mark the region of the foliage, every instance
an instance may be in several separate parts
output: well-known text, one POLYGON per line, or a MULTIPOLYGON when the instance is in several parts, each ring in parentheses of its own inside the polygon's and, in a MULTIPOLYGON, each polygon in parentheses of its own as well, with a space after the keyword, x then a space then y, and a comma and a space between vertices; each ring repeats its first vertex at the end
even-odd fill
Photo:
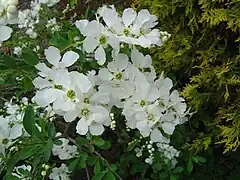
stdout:
MULTIPOLYGON (((230 173, 235 168, 236 175, 229 175, 222 173, 224 179, 237 179, 238 175, 237 170, 240 167, 234 159, 225 164, 231 163, 231 170, 223 163, 217 163, 225 161, 232 154, 239 154, 230 151, 238 151, 240 134, 239 127, 240 120, 239 117, 240 95, 239 97, 240 77, 239 61, 240 55, 239 39, 240 25, 240 0, 191 0, 187 1, 181 0, 138 0, 139 8, 149 8, 153 14, 157 14, 160 24, 161 30, 166 30, 171 34, 171 38, 160 48, 156 48, 152 51, 155 65, 160 71, 164 70, 166 74, 176 79, 175 86, 182 90, 182 94, 185 98, 192 109, 195 113, 188 125, 190 134, 186 144, 184 148, 194 153, 203 153, 206 151, 217 151, 216 155, 216 160, 210 161, 215 168, 225 169, 225 173, 228 169, 230 173), (225 153, 225 157, 218 152, 225 153)), ((209 166, 203 167, 198 170, 208 171, 209 166)), ((216 173, 215 179, 221 179, 216 173)), ((194 177, 203 179, 202 175, 194 177)), ((220 169, 217 173, 221 173, 220 169)))

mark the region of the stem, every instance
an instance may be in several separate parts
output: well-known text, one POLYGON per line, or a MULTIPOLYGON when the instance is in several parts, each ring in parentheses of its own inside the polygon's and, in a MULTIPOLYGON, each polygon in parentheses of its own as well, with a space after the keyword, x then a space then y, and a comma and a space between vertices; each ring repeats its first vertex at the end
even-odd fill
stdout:
POLYGON ((61 52, 62 52, 76 45, 79 45, 83 43, 83 41, 79 42, 77 42, 69 45, 60 51, 61 52))
MULTIPOLYGON (((68 136, 66 138, 75 145, 79 147, 79 146, 74 139, 68 136)), ((102 155, 96 151, 94 151, 95 156, 96 155, 103 160, 104 160, 108 162, 103 156, 102 158, 102 155)), ((123 180, 116 172, 112 172, 118 177, 119 180, 123 180)), ((109 169, 110 167, 109 162, 108 164, 109 169)), ((88 147, 84 145, 87 149, 88 147)))
POLYGON ((90 180, 89 171, 88 173, 88 168, 86 166, 85 170, 86 168, 87 179, 90 180))

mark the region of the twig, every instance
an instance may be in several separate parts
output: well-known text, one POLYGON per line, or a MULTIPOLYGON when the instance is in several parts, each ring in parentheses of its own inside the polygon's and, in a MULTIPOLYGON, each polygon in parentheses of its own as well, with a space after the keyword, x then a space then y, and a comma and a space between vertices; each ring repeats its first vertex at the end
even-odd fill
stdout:
POLYGON ((85 170, 86 168, 87 179, 90 180, 89 171, 88 173, 88 168, 86 166, 85 170))

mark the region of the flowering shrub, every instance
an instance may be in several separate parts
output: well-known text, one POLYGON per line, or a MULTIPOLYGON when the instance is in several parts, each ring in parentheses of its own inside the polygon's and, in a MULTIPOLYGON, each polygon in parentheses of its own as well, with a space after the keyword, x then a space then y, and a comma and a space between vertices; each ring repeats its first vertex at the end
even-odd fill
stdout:
POLYGON ((180 153, 170 142, 176 127, 186 122, 191 115, 184 100, 175 89, 171 79, 155 72, 151 57, 147 52, 150 47, 162 45, 171 35, 154 27, 158 24, 157 17, 144 10, 137 12, 131 8, 125 9, 122 13, 118 13, 114 6, 104 6, 98 9, 94 20, 80 19, 63 20, 51 16, 46 18, 47 12, 56 10, 54 6, 59 1, 32 1, 28 9, 17 11, 18 0, 0 1, 1 14, 0 39, 2 46, 1 59, 3 59, 3 72, 1 80, 4 85, 14 84, 16 96, 7 101, 8 96, 3 96, 2 100, 6 101, 2 109, 0 118, 1 162, 2 167, 1 172, 4 179, 51 179, 56 180, 71 179, 79 169, 85 169, 87 178, 98 180, 103 179, 124 179, 128 177, 127 167, 131 168, 131 175, 137 177, 138 173, 151 168, 161 170, 161 166, 168 167, 167 171, 172 171, 176 174, 182 171, 182 167, 176 167, 180 153), (115 162, 105 153, 115 148, 115 153, 109 156, 114 156, 115 162), (8 51, 3 50, 8 47, 8 51))

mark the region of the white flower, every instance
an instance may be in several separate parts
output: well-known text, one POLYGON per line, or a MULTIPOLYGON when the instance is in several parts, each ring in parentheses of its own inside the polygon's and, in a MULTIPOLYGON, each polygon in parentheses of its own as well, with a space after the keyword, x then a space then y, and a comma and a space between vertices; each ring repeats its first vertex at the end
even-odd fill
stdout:
POLYGON ((0 0, 0 26, 2 25, 13 24, 17 23, 17 16, 18 14, 17 9, 18 1, 16 0, 12 1, 6 0, 0 0))
POLYGON ((89 53, 95 52, 95 58, 98 62, 98 64, 102 65, 105 63, 106 59, 106 54, 104 48, 108 47, 108 45, 112 45, 110 46, 117 51, 119 51, 119 43, 117 39, 112 34, 107 32, 104 28, 102 24, 95 20, 94 20, 90 22, 86 21, 80 21, 76 22, 76 25, 84 36, 86 36, 86 37, 83 43, 83 47, 86 52, 89 53))
POLYGON ((11 28, 7 26, 1 26, 0 24, 0 43, 9 39, 10 38, 13 31, 12 28, 11 28))
POLYGON ((69 111, 65 117, 65 119, 73 119, 73 121, 76 117, 80 117, 80 119, 77 124, 76 129, 78 134, 82 135, 86 135, 88 131, 89 132, 93 135, 101 135, 104 131, 104 127, 103 125, 109 126, 110 125, 110 121, 109 112, 106 108, 103 107, 98 105, 96 106, 88 104, 82 103, 73 111, 69 111))
POLYGON ((39 3, 45 4, 49 7, 51 7, 58 3, 60 0, 39 0, 39 3))
POLYGON ((102 79, 102 83, 99 88, 103 91, 110 92, 114 98, 123 99, 123 98, 127 98, 133 94, 135 88, 133 82, 127 80, 132 80, 135 73, 129 73, 131 72, 131 68, 129 65, 129 63, 127 55, 123 54, 118 54, 115 59, 115 60, 109 63, 108 64, 107 68, 104 68, 100 69, 98 76, 101 81, 102 79))
POLYGON ((11 120, 9 116, 6 117, 0 116, 0 153, 5 154, 5 148, 7 148, 12 144, 14 140, 21 136, 23 131, 23 125, 18 123, 11 122, 11 120))
POLYGON ((48 62, 54 66, 53 68, 56 69, 64 69, 71 66, 72 65, 79 59, 79 55, 76 53, 72 51, 67 51, 61 58, 60 50, 55 47, 51 46, 49 48, 44 51, 44 53, 48 62))
MULTIPOLYGON (((74 156, 78 154, 77 147, 78 146, 73 145, 69 145, 69 140, 68 140, 64 138, 60 138, 62 139, 58 139, 63 143, 60 145, 53 144, 55 145, 53 145, 52 152, 54 156, 58 156, 60 158, 58 159, 65 160, 70 159, 74 157, 74 156)), ((59 133, 57 133, 57 135, 62 135, 59 133)))
POLYGON ((73 71, 69 73, 65 71, 61 71, 55 73, 54 77, 51 82, 45 79, 39 77, 34 80, 33 83, 36 87, 40 89, 40 91, 37 91, 35 96, 34 99, 35 102, 42 107, 44 107, 52 103, 53 103, 53 108, 56 110, 68 111, 74 109, 76 104, 81 96, 82 93, 86 93, 91 89, 92 85, 91 83, 86 76, 77 72, 73 71))
POLYGON ((12 175, 20 179, 25 180, 30 180, 30 178, 26 178, 26 174, 29 175, 30 175, 30 174, 32 167, 29 165, 20 165, 22 166, 14 167, 14 171, 13 169, 14 172, 12 172, 12 175))
POLYGON ((58 169, 57 167, 53 168, 51 174, 49 176, 50 179, 55 180, 70 180, 69 175, 70 172, 68 168, 65 164, 61 164, 61 165, 58 169))

